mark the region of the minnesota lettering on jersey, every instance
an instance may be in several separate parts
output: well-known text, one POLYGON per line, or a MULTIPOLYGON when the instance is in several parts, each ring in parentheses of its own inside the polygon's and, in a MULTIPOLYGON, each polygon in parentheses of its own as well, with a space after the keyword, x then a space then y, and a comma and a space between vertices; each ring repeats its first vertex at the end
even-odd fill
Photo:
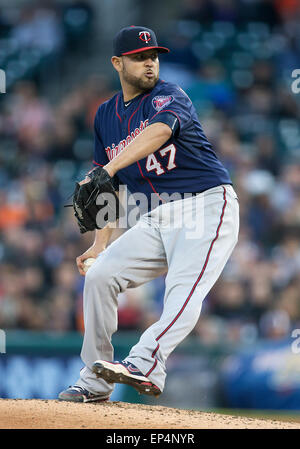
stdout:
POLYGON ((126 137, 126 139, 121 140, 117 146, 113 143, 111 147, 109 146, 105 148, 105 151, 109 160, 113 159, 128 145, 148 126, 149 120, 147 119, 144 121, 140 121, 140 126, 134 129, 135 130, 131 132, 131 134, 126 137))

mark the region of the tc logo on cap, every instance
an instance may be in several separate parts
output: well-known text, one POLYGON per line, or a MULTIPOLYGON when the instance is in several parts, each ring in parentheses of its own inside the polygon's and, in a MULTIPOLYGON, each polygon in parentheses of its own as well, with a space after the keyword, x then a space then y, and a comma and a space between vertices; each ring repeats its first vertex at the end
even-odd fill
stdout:
POLYGON ((139 38, 143 41, 147 43, 151 40, 151 36, 149 32, 147 31, 142 31, 140 32, 139 33, 139 38))

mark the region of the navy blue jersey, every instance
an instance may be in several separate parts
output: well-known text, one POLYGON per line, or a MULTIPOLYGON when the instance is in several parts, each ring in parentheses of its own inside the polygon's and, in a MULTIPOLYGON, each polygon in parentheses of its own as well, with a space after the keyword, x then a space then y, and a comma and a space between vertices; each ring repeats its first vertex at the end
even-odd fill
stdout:
POLYGON ((229 174, 217 157, 204 133, 192 102, 182 89, 175 84, 159 80, 154 88, 136 97, 125 105, 122 92, 118 93, 99 107, 95 119, 95 145, 94 164, 104 166, 117 155, 139 134, 152 123, 159 121, 169 124, 170 115, 177 118, 177 126, 173 132, 171 138, 159 149, 145 158, 119 171, 117 175, 121 183, 127 185, 128 189, 132 194, 139 192, 145 193, 150 201, 151 194, 158 196, 164 193, 170 195, 176 192, 183 194, 200 192, 222 184, 231 184, 229 174))

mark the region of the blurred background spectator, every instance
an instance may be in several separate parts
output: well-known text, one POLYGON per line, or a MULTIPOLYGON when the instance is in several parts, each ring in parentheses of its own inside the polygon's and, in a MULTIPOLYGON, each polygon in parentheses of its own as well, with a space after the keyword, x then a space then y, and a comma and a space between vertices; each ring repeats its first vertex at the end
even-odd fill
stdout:
MULTIPOLYGON (((6 71, 7 91, 0 98, 0 328, 83 332, 82 291, 84 280, 77 272, 75 258, 92 243, 93 234, 80 235, 71 210, 63 207, 72 193, 74 183, 90 169, 93 156, 93 121, 98 106, 118 90, 118 83, 109 61, 112 37, 119 28, 135 23, 154 28, 162 44, 171 47, 172 53, 161 58, 161 77, 176 82, 185 89, 196 107, 201 122, 218 155, 230 172, 240 200, 241 226, 239 242, 221 277, 205 301, 200 319, 193 333, 202 341, 211 345, 220 342, 252 342, 260 338, 276 339, 290 335, 291 329, 300 326, 300 97, 291 91, 291 72, 300 64, 300 3, 296 0, 191 0, 151 2, 151 7, 138 0, 102 2, 92 1, 43 0, 38 1, 11 2, 0 10, 0 67, 6 71)), ((119 295, 119 329, 142 330, 158 319, 162 309, 165 279, 160 278, 146 285, 119 295)))

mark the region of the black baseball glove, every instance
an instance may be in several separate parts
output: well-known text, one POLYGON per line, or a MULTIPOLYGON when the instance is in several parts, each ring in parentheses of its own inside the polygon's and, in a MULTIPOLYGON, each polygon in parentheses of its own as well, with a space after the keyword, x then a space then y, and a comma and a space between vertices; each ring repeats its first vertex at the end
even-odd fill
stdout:
POLYGON ((114 222, 119 218, 120 210, 120 203, 117 195, 118 183, 116 177, 111 178, 107 171, 101 167, 96 167, 87 175, 91 180, 88 182, 80 185, 77 181, 73 197, 73 204, 74 214, 77 220, 81 234, 82 233, 104 228, 108 222, 114 222))

